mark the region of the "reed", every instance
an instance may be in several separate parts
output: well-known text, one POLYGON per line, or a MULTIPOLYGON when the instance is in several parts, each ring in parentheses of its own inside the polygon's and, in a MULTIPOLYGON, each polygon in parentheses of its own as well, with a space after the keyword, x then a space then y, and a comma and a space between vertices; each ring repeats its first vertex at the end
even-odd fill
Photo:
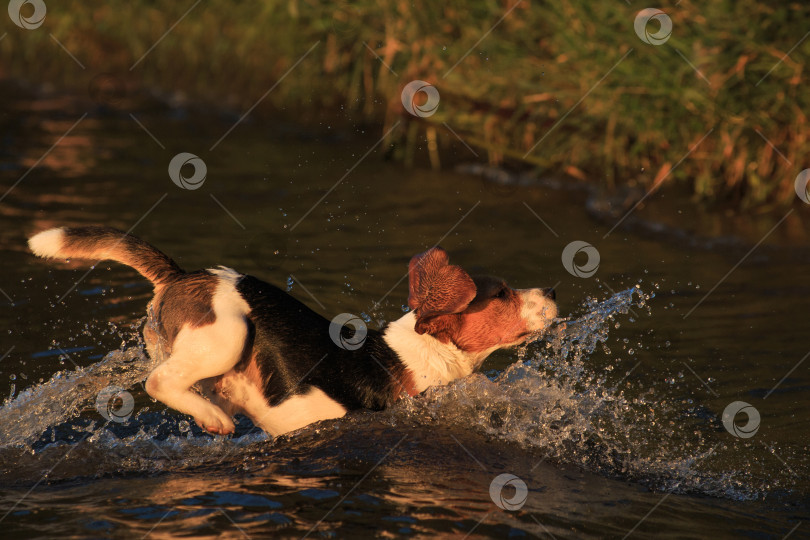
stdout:
MULTIPOLYGON (((698 3, 686 0, 661 7, 672 20, 673 36, 661 46, 645 44, 633 30, 637 9, 615 0, 593 2, 482 1, 364 0, 336 4, 324 0, 234 3, 226 0, 203 0, 162 38, 194 2, 126 2, 122 0, 62 0, 48 3, 46 22, 36 31, 5 24, 8 35, 0 43, 0 76, 82 88, 98 73, 111 73, 132 88, 149 88, 246 111, 314 45, 318 45, 257 107, 256 114, 285 111, 301 122, 317 124, 323 118, 353 122, 418 122, 421 130, 436 132, 440 150, 458 142, 447 126, 494 161, 519 161, 544 173, 563 173, 607 186, 636 185, 650 189, 662 182, 687 184, 698 200, 757 212, 795 201, 793 182, 800 170, 810 167, 807 118, 810 101, 803 61, 810 56, 810 38, 800 42, 810 26, 810 5, 798 2, 768 4, 751 0, 698 3), (436 114, 418 119, 403 111, 399 96, 404 85, 417 78, 432 83, 442 97, 436 114), (80 69, 55 42, 54 36, 87 68, 80 69)), ((400 126, 394 134, 405 146, 409 128, 400 126)))

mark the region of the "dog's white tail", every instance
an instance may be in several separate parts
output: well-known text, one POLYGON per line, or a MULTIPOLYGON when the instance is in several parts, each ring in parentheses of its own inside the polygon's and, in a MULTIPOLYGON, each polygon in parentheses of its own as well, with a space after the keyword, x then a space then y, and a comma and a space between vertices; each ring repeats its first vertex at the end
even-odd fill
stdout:
POLYGON ((156 285, 160 285, 170 282, 184 272, 172 259, 146 242, 134 236, 113 228, 89 226, 85 227, 67 228, 63 227, 46 230, 31 237, 28 242, 30 249, 35 255, 45 258, 72 258, 96 260, 113 260, 132 267, 156 285))

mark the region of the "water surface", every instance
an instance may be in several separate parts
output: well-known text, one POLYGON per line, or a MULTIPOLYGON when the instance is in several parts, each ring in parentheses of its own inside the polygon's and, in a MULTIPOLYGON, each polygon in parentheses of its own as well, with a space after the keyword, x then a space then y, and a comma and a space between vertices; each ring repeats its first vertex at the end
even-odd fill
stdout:
POLYGON ((693 538, 721 537, 807 538, 808 459, 808 344, 806 231, 789 218, 750 256, 743 258, 760 236, 709 240, 690 233, 692 218, 677 218, 689 202, 659 201, 671 224, 659 231, 632 220, 605 237, 615 221, 594 219, 583 190, 554 189, 547 183, 506 188, 470 174, 407 169, 386 160, 381 146, 336 184, 378 140, 378 128, 314 136, 294 126, 243 123, 211 150, 237 117, 155 106, 134 112, 151 137, 125 111, 101 108, 77 98, 19 93, 2 117, 0 231, 3 338, 0 347, 0 506, 4 537, 124 537, 177 534, 265 537, 411 535, 693 538), (493 355, 478 374, 376 413, 362 411, 276 439, 268 438, 243 419, 234 438, 215 438, 202 433, 187 418, 149 399, 140 383, 151 366, 138 337, 151 289, 132 269, 104 262, 88 273, 83 263, 50 264, 30 256, 24 244, 28 235, 53 225, 103 224, 134 230, 191 270, 224 264, 273 282, 328 318, 342 312, 362 314, 373 328, 402 315, 407 296, 406 270, 409 257, 439 242, 469 271, 499 274, 516 287, 555 286, 562 314, 570 319, 547 342, 493 355), (209 175, 200 190, 179 190, 167 176, 168 161, 179 152, 194 152, 206 162, 209 175), (560 262, 563 248, 573 240, 586 240, 600 251, 600 268, 592 278, 573 277, 560 262), (98 391, 114 383, 135 397, 133 415, 124 423, 107 422, 95 408, 98 391), (497 508, 490 495, 490 482, 502 472, 518 476, 529 488, 524 507, 512 512, 497 508), (721 423, 722 410, 735 400, 751 404, 762 415, 759 430, 750 438, 734 437, 721 423), (51 147, 84 113, 88 113, 57 146, 51 147))

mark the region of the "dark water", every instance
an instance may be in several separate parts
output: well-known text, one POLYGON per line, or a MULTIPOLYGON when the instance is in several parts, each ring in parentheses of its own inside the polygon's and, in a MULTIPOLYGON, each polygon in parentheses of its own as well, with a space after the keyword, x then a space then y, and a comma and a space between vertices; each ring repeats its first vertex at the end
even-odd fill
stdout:
MULTIPOLYGON (((643 227, 635 218, 605 237, 617 218, 596 219, 583 191, 538 186, 504 187, 470 174, 409 170, 383 160, 386 148, 381 145, 335 186, 377 140, 379 129, 312 136, 290 125, 239 124, 214 150, 209 149, 238 118, 153 105, 133 113, 157 142, 122 109, 108 110, 76 98, 18 93, 4 104, 0 145, 0 241, 2 246, 0 375, 0 523, 4 538, 188 536, 368 537, 377 536, 758 538, 809 537, 808 376, 808 262, 806 232, 790 215, 749 257, 746 252, 774 225, 751 226, 742 239, 707 240, 688 233, 696 223, 687 202, 658 200, 658 209, 670 219, 667 228, 643 227), (104 262, 88 273, 85 265, 44 263, 26 252, 25 237, 53 225, 109 224, 145 237, 190 270, 223 263, 280 285, 322 314, 362 313, 372 327, 401 316, 408 289, 403 277, 409 257, 439 241, 467 270, 501 275, 517 287, 556 286, 562 315, 571 316, 550 341, 492 356, 481 373, 377 413, 361 412, 272 440, 242 421, 234 438, 212 438, 146 395, 140 383, 150 366, 138 338, 151 288, 131 269, 104 262), (193 152, 205 161, 209 174, 199 190, 179 190, 167 176, 168 161, 179 152, 193 152), (599 251, 600 265, 593 278, 575 277, 560 262, 564 247, 576 239, 591 243, 599 251), (114 384, 134 396, 132 416, 122 423, 106 421, 95 407, 99 391, 114 384), (524 505, 513 512, 497 507, 490 493, 492 481, 503 472, 517 476, 528 488, 524 505), (750 404, 762 418, 754 436, 734 436, 720 421, 724 409, 735 400, 750 404)), ((733 229, 723 217, 705 217, 720 231, 733 229)), ((518 488, 506 487, 500 495, 510 500, 518 488)))

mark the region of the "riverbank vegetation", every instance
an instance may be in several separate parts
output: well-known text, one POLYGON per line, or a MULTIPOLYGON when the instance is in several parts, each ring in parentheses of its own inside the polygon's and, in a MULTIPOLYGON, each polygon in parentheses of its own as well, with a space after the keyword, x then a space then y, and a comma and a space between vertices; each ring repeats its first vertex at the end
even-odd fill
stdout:
MULTIPOLYGON (((381 135, 400 122, 389 136, 401 149, 399 159, 408 160, 415 141, 427 137, 425 146, 495 164, 508 163, 611 187, 634 185, 649 191, 666 182, 687 185, 697 200, 757 212, 795 203, 794 180, 800 171, 810 166, 807 115, 810 103, 805 62, 810 55, 810 7, 799 2, 769 4, 748 0, 700 3, 689 0, 660 6, 673 25, 671 36, 659 45, 644 43, 633 27, 639 9, 615 0, 595 2, 479 1, 364 0, 348 3, 297 0, 236 3, 224 0, 174 2, 106 0, 47 0, 47 17, 40 28, 23 30, 6 19, 0 44, 0 76, 63 87, 89 88, 94 98, 109 99, 151 88, 196 102, 223 105, 241 113, 260 101, 253 114, 285 113, 304 123, 317 124, 321 118, 350 123, 377 123, 381 135), (424 80, 436 88, 441 99, 434 115, 419 118, 404 111, 400 92, 412 80, 424 80)), ((651 20, 647 30, 655 35, 659 23, 651 20)))

